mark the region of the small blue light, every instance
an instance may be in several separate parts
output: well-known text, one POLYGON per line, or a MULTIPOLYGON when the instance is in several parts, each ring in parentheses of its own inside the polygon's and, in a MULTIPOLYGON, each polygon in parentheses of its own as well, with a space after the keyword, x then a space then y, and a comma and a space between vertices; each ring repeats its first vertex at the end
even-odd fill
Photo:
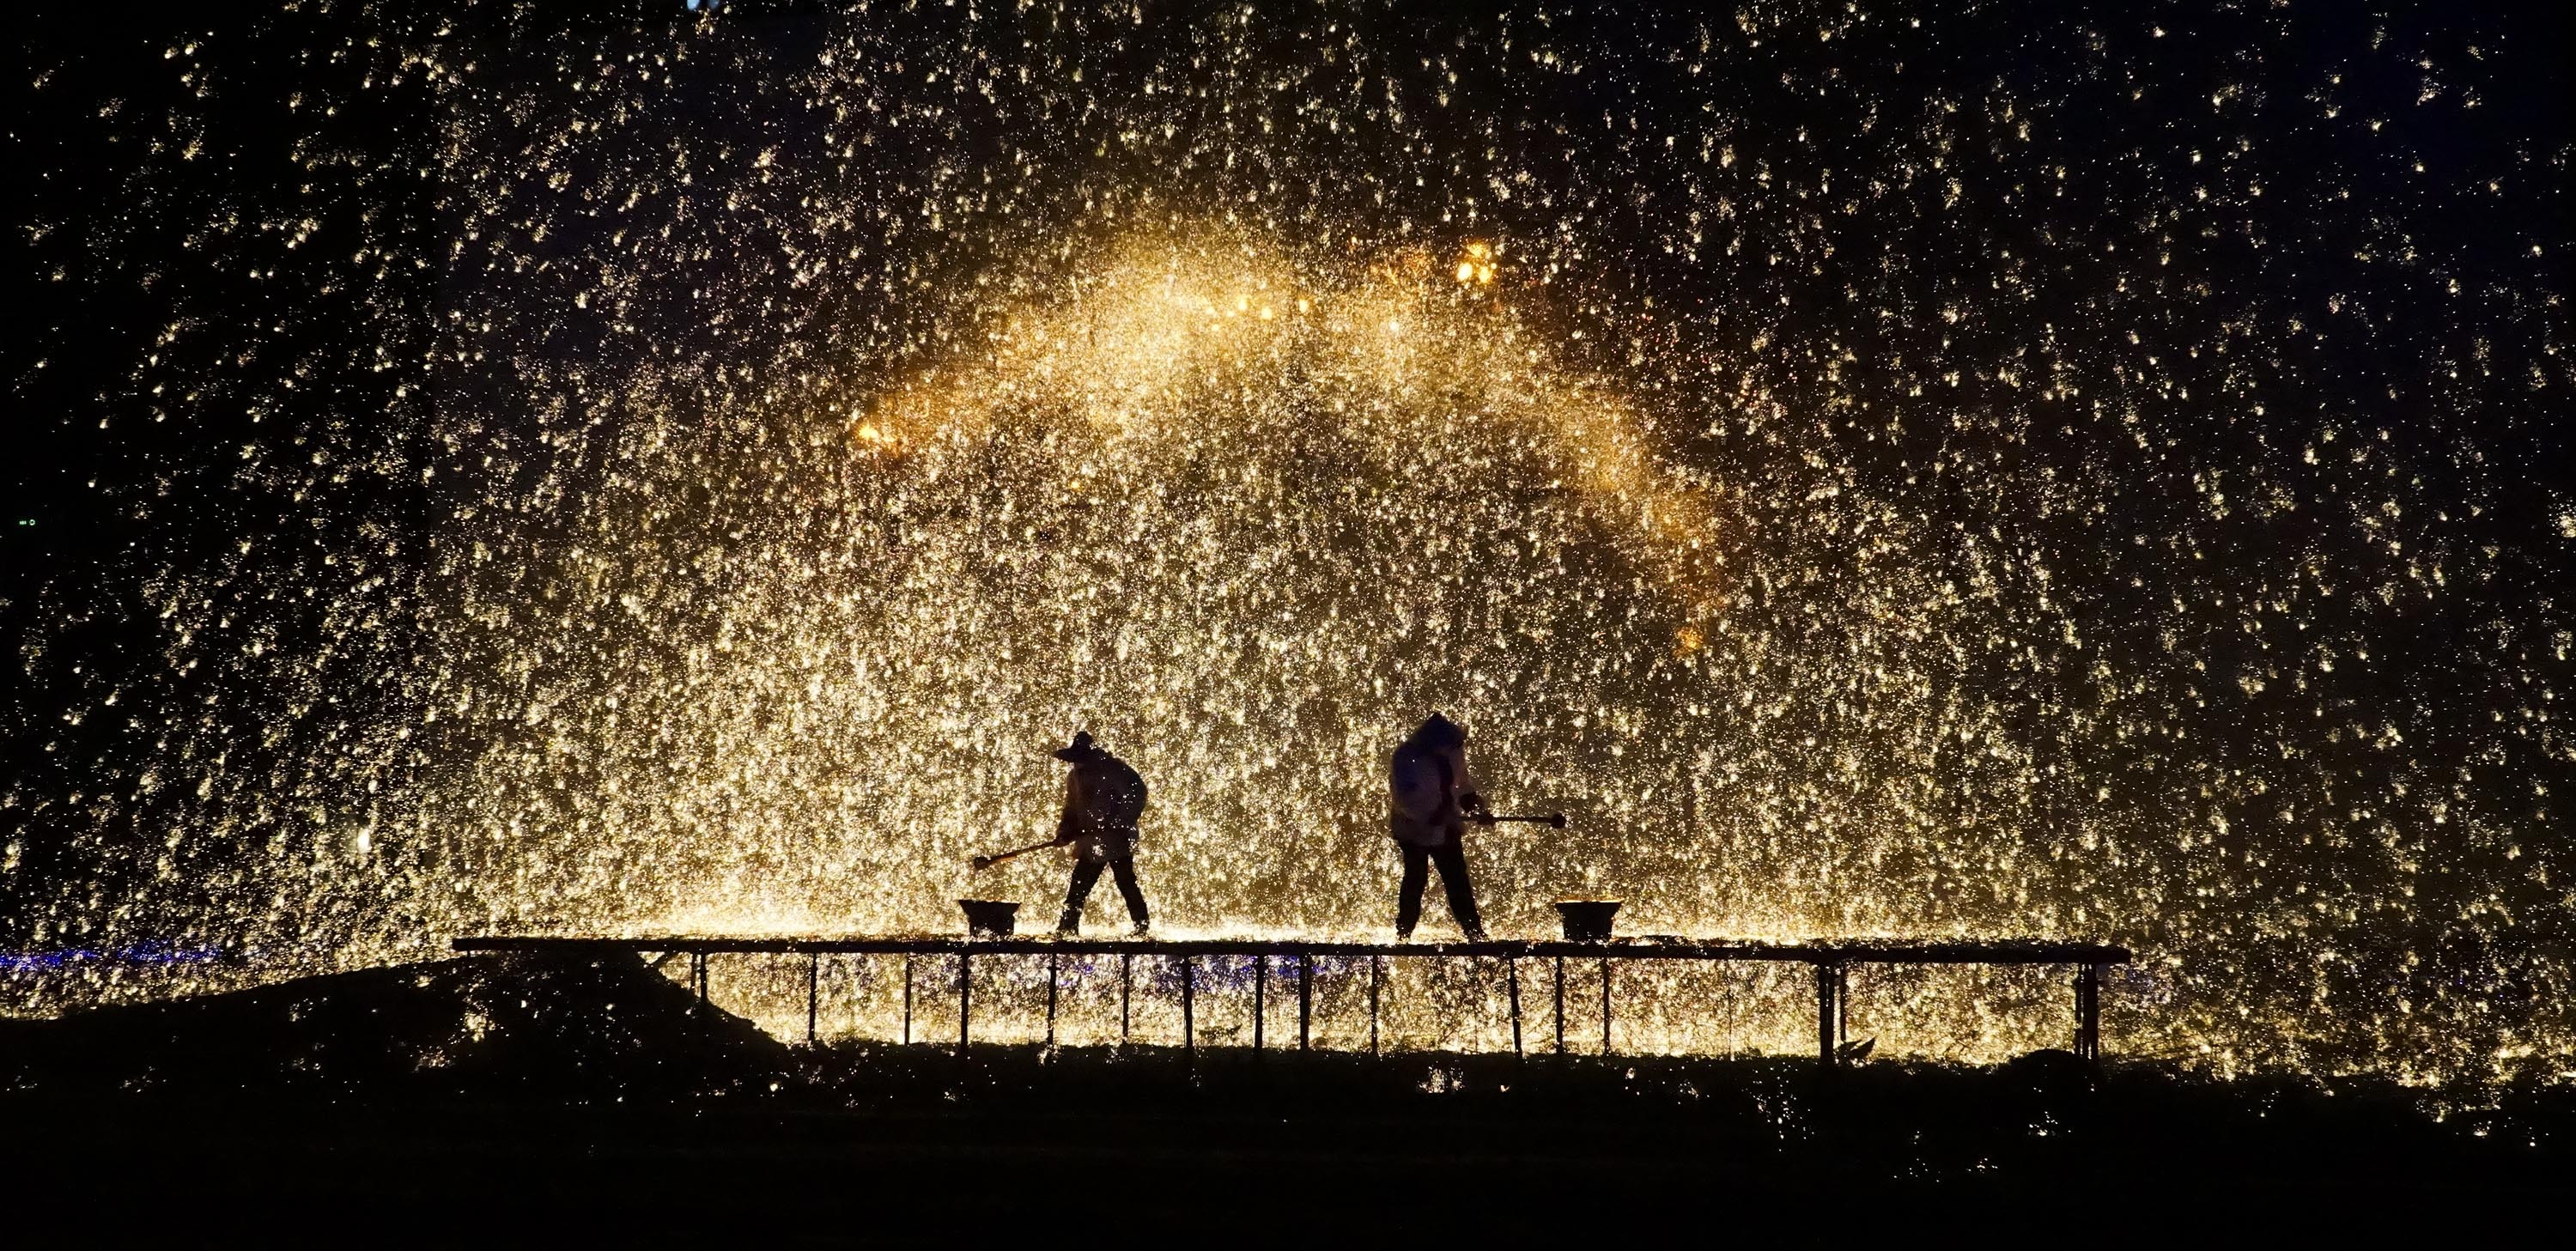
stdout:
POLYGON ((0 953, 0 972, 32 972, 57 970, 72 965, 102 962, 159 965, 204 963, 222 959, 225 953, 219 948, 186 948, 157 944, 144 944, 116 950, 74 949, 40 952, 0 953))

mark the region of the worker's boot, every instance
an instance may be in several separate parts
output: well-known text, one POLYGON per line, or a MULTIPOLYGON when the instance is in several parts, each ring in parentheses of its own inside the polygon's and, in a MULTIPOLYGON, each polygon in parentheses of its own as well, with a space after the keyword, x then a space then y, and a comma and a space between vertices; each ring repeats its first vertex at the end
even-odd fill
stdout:
POLYGON ((1140 938, 1150 936, 1150 921, 1142 919, 1134 920, 1132 931, 1133 935, 1140 938))
POLYGON ((1067 937, 1078 936, 1081 914, 1080 910, 1072 909, 1064 912, 1060 918, 1056 931, 1057 935, 1067 937))

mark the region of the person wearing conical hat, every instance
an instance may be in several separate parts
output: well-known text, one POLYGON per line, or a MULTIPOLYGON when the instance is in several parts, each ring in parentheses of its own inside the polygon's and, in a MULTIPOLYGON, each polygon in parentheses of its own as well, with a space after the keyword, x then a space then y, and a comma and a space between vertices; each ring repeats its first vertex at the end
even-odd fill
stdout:
POLYGON ((1394 749, 1390 762, 1389 830, 1404 861, 1395 928, 1400 939, 1409 938, 1418 921, 1430 866, 1438 867, 1453 918, 1468 941, 1482 941, 1485 937, 1463 853, 1463 837, 1467 816, 1487 811, 1464 758, 1466 732, 1436 711, 1394 749))
POLYGON ((1137 936, 1149 931, 1148 909, 1135 872, 1133 856, 1139 836, 1138 823, 1147 798, 1147 785, 1132 767, 1095 744, 1089 732, 1077 732, 1069 745, 1051 754, 1074 767, 1067 774, 1065 800, 1054 845, 1075 847, 1074 865, 1058 934, 1077 934, 1085 901, 1105 867, 1110 871, 1126 906, 1137 936))

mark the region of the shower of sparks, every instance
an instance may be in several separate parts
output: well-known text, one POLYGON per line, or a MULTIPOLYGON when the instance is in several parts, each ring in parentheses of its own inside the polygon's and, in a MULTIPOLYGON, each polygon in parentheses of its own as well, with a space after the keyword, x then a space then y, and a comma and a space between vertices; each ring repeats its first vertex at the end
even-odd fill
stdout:
MULTIPOLYGON (((1835 2, 1656 17, 1015 4, 763 19, 684 11, 617 31, 539 32, 507 6, 305 2, 210 33, 38 56, 27 99, 66 139, 21 225, 33 272, 59 308, 155 309, 148 328, 63 314, 10 365, 28 420, 59 421, 95 548, 11 601, 13 776, 0 785, 0 936, 13 951, 225 948, 247 963, 142 972, 90 960, 6 980, 15 1011, 429 955, 471 930, 949 931, 968 856, 1044 837, 1061 778, 1045 750, 1088 727, 1153 783, 1140 864, 1160 922, 1175 933, 1381 934, 1393 905, 1378 772, 1396 736, 1433 708, 1462 720, 1502 801, 1572 815, 1571 831, 1478 834, 1470 853, 1497 932, 1548 933, 1559 894, 1623 897, 1623 930, 1721 935, 2046 934, 2132 943, 2150 962, 2111 989, 2115 1049, 2430 1082, 2576 1068, 2564 785, 2576 499, 2539 476, 2567 375, 2564 138, 2524 98, 2557 48, 2498 17, 2399 29, 2277 6, 2149 23, 1835 2)), ((1891 973, 1862 989, 1924 1049, 1982 1056, 2044 1039, 1994 1024, 2036 992, 2008 977, 1891 973)), ((1776 988, 1656 973, 1639 1045, 1798 1046, 1794 1020, 1728 1015, 1776 988)), ((1051 915, 1061 864, 1031 855, 974 883, 1051 915)), ((1467 1018, 1495 989, 1426 973, 1467 1018)), ((7 541, 62 542, 40 514, 7 541)))

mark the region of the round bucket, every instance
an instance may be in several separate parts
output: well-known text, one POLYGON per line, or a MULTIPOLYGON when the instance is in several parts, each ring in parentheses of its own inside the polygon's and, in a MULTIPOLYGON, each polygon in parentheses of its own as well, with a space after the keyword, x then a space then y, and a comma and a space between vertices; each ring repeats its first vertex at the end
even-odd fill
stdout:
POLYGON ((1017 901, 1003 901, 965 899, 956 901, 966 916, 969 935, 973 937, 1007 937, 1015 933, 1015 915, 1020 905, 1017 901))
POLYGON ((1560 914, 1565 941, 1594 942, 1606 941, 1612 936, 1613 918, 1621 905, 1620 900, 1579 899, 1560 899, 1553 904, 1560 914))

